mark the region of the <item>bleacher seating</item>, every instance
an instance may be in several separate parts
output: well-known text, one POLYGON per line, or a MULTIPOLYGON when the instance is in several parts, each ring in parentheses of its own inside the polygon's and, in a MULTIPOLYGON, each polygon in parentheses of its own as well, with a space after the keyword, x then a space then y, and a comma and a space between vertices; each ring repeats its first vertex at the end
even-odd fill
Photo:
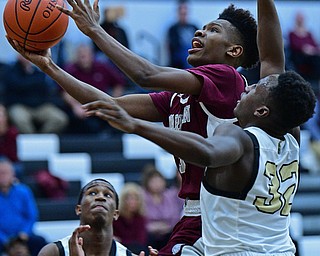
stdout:
POLYGON ((320 174, 317 175, 315 174, 302 173, 300 177, 300 183, 296 195, 294 199, 292 208, 292 212, 299 212, 303 217, 303 234, 308 236, 313 235, 320 235, 320 224, 319 226, 320 220, 320 174))
POLYGON ((46 160, 49 155, 53 153, 59 153, 59 139, 58 135, 54 134, 19 134, 17 138, 17 152, 18 158, 22 161, 33 161, 46 160))
POLYGON ((78 219, 74 212, 74 209, 80 189, 88 180, 99 177, 111 179, 119 193, 124 183, 130 181, 139 182, 142 168, 147 164, 156 162, 153 158, 137 158, 127 159, 123 153, 123 141, 121 135, 104 138, 97 135, 63 135, 59 136, 47 134, 34 134, 20 137, 18 146, 22 147, 19 152, 22 157, 22 163, 24 170, 23 182, 30 186, 34 193, 37 201, 39 212, 39 221, 53 221, 74 220, 78 219), (49 170, 52 175, 62 178, 68 182, 68 189, 66 192, 66 197, 61 199, 55 199, 47 198, 34 177, 40 170, 49 170))

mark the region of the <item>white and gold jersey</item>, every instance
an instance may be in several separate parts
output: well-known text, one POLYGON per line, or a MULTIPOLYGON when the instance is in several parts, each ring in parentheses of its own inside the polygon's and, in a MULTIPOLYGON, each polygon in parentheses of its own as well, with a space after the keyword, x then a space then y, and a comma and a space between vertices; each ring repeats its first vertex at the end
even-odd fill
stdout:
POLYGON ((245 129, 253 141, 255 149, 255 160, 250 185, 241 193, 237 196, 233 195, 228 195, 218 192, 204 181, 201 186, 201 204, 203 228, 203 240, 205 248, 205 255, 232 255, 236 253, 235 255, 260 255, 264 253, 275 255, 294 255, 295 248, 289 235, 290 211, 294 195, 297 189, 299 176, 298 172, 299 158, 299 145, 293 136, 289 134, 285 135, 285 139, 281 140, 270 136, 261 129, 254 127, 245 129), (249 252, 252 254, 245 254, 249 252), (258 252, 261 254, 254 254, 258 252))

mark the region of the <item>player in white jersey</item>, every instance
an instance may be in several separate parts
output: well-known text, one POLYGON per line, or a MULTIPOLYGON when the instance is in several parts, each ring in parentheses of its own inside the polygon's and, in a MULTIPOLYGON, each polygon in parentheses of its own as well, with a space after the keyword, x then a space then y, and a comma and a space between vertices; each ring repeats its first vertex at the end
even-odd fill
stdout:
MULTIPOLYGON (((201 206, 203 219, 206 219, 206 225, 203 225, 203 241, 206 246, 206 255, 228 255, 236 251, 269 252, 267 253, 288 252, 284 255, 293 255, 294 249, 289 233, 290 218, 288 218, 294 193, 296 192, 298 181, 299 146, 297 141, 291 134, 287 134, 281 139, 269 135, 261 129, 256 127, 245 128, 252 140, 254 149, 251 173, 247 184, 241 192, 227 193, 225 191, 217 190, 205 180, 203 180, 201 191, 201 206)), ((245 253, 235 255, 249 255, 245 253)))
POLYGON ((84 105, 88 115, 95 115, 108 121, 112 126, 125 132, 139 135, 152 141, 174 155, 189 163, 207 168, 203 179, 200 197, 202 217, 202 235, 204 247, 203 255, 246 256, 259 256, 263 255, 276 256, 294 256, 295 248, 289 235, 290 209, 298 183, 299 149, 299 126, 305 122, 313 115, 316 99, 311 85, 295 72, 285 72, 284 68, 285 64, 284 58, 282 34, 278 17, 273 0, 258 0, 258 45, 261 63, 260 81, 256 84, 247 87, 240 100, 234 110, 234 114, 238 118, 239 126, 234 124, 219 124, 212 135, 207 138, 189 132, 167 129, 142 120, 131 117, 125 110, 115 103, 109 103, 101 101, 91 103, 84 105))
MULTIPOLYGON (((54 256, 67 256, 71 255, 75 256, 94 255, 119 256, 129 256, 136 255, 131 253, 125 246, 114 240, 113 235, 113 229, 112 222, 118 218, 119 214, 118 208, 119 204, 119 200, 118 195, 111 183, 103 179, 94 179, 88 183, 81 189, 75 211, 80 219, 80 226, 75 229, 71 235, 49 244, 43 247, 39 253, 39 256, 45 256, 49 255, 54 256)), ((141 252, 138 256, 144 256, 145 252, 141 252)), ((155 252, 150 250, 150 255, 154 255, 155 252)))

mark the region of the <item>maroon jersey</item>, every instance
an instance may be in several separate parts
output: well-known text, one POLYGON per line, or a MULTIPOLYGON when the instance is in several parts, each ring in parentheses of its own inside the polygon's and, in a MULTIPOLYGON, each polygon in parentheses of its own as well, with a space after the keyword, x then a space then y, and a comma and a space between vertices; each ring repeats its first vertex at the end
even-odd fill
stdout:
MULTIPOLYGON (((240 98, 241 94, 244 90, 246 83, 243 77, 233 67, 222 64, 212 64, 188 69, 188 71, 201 78, 203 82, 203 86, 200 95, 194 96, 195 95, 180 94, 166 91, 158 93, 150 93, 153 102, 160 113, 163 117, 163 121, 164 125, 173 129, 192 132, 207 137, 212 134, 216 126, 223 122, 233 122, 237 120, 234 117, 233 110, 240 98)), ((182 185, 178 196, 184 199, 187 198, 194 200, 199 200, 200 196, 200 187, 204 172, 204 168, 199 167, 185 162, 175 156, 176 164, 182 176, 182 185)))

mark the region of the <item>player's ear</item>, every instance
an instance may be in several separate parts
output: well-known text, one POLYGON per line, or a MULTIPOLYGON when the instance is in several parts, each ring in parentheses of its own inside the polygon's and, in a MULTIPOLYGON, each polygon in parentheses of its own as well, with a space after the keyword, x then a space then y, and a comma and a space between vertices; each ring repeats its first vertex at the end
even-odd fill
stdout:
POLYGON ((235 58, 240 57, 243 53, 243 47, 240 45, 233 45, 229 47, 227 51, 227 55, 229 55, 231 57, 235 58))
POLYGON ((75 210, 76 215, 79 216, 81 213, 81 205, 76 205, 75 210))
POLYGON ((270 111, 268 107, 266 106, 262 106, 260 107, 259 107, 255 110, 254 115, 261 118, 261 117, 265 117, 268 116, 270 111))
POLYGON ((119 216, 119 210, 115 210, 113 217, 114 220, 117 220, 119 216))

